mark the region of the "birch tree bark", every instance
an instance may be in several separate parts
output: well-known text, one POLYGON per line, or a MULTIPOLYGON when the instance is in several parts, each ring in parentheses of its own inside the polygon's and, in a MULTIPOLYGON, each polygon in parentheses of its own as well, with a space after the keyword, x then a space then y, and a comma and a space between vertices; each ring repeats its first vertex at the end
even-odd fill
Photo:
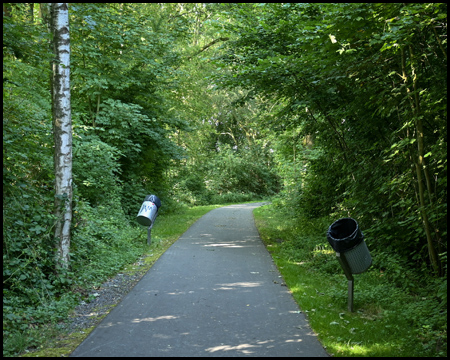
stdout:
POLYGON ((53 127, 55 148, 54 159, 55 183, 55 202, 54 213, 57 218, 55 229, 56 257, 56 269, 67 268, 69 264, 70 236, 70 230, 72 215, 72 135, 70 89, 70 48, 68 3, 50 3, 50 21, 53 43, 54 59, 52 65, 52 101, 53 127))

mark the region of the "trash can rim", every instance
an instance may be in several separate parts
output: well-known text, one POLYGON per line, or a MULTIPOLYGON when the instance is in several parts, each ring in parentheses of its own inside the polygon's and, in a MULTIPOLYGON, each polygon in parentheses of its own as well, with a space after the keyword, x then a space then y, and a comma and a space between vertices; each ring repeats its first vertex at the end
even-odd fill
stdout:
POLYGON ((354 248, 360 244, 364 240, 364 236, 360 230, 359 226, 356 220, 350 217, 345 217, 337 220, 332 223, 329 227, 327 233, 327 239, 333 249, 337 252, 344 253, 354 248), (345 219, 346 220, 351 220, 355 226, 355 228, 351 233, 343 232, 344 236, 338 237, 334 228, 337 223, 343 223, 345 219))

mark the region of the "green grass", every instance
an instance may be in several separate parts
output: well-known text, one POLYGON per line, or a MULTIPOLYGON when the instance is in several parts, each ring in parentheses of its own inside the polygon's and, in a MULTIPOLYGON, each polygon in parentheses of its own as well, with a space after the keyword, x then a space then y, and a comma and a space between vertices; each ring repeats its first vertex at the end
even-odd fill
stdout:
MULTIPOLYGON (((208 212, 224 205, 208 205, 204 206, 199 206, 188 208, 184 208, 176 213, 166 215, 158 216, 151 234, 151 244, 142 256, 144 260, 144 267, 140 266, 134 266, 134 264, 130 264, 123 269, 127 272, 147 271, 162 254, 193 224, 200 218, 208 212)), ((142 227, 142 241, 147 242, 147 228, 142 227)))
MULTIPOLYGON (((300 307, 307 316, 312 327, 329 353, 338 356, 446 356, 446 315, 445 319, 445 334, 431 322, 427 323, 424 319, 432 319, 434 315, 429 310, 436 312, 432 297, 426 297, 409 294, 391 284, 386 275, 373 267, 363 274, 355 275, 355 296, 353 313, 347 312, 347 281, 335 258, 334 253, 327 244, 325 233, 329 224, 327 219, 300 223, 289 220, 283 215, 268 207, 260 207, 254 211, 257 226, 262 238, 300 307)), ((144 246, 139 266, 135 261, 131 262, 119 272, 146 272, 162 254, 196 221, 209 211, 222 205, 212 205, 181 209, 178 213, 158 216, 152 234, 152 243, 150 247, 144 246)), ((48 324, 39 329, 34 329, 28 334, 9 340, 17 342, 24 349, 28 348, 30 352, 22 351, 22 356, 68 356, 87 336, 94 327, 86 330, 69 334, 60 329, 57 324, 48 324), (34 349, 29 349, 31 335, 33 339, 34 349)), ((147 231, 143 226, 140 238, 129 240, 146 242, 147 231)))
MULTIPOLYGON (((182 211, 178 213, 162 216, 158 216, 154 228, 152 231, 152 242, 162 240, 168 242, 176 240, 194 223, 201 217, 208 212, 213 209, 223 206, 224 205, 210 205, 206 206, 198 206, 190 208, 186 208, 182 211)), ((146 230, 144 236, 146 237, 146 230)))
MULTIPOLYGON (((308 317, 310 324, 329 354, 336 356, 387 356, 446 356, 446 308, 440 312, 434 298, 406 292, 387 279, 386 273, 373 266, 363 274, 355 275, 354 304, 354 312, 347 312, 347 281, 338 263, 334 252, 327 243, 326 230, 330 223, 326 220, 292 221, 270 207, 261 207, 254 210, 256 224, 262 238, 292 293, 300 308, 308 317), (435 321, 429 321, 434 315, 435 321)), ((372 255, 375 264, 377 260, 376 255, 372 255)))

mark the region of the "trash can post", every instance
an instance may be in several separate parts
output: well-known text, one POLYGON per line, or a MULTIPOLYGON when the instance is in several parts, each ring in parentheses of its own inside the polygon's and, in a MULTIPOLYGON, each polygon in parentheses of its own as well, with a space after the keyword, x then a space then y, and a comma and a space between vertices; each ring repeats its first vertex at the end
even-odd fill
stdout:
POLYGON ((339 262, 341 266, 348 281, 348 310, 349 312, 353 312, 353 301, 354 283, 354 279, 351 270, 344 253, 342 253, 336 252, 336 255, 339 262))
POLYGON ((159 209, 161 206, 161 202, 159 198, 155 195, 146 196, 139 212, 136 219, 139 224, 148 227, 147 232, 147 243, 149 247, 151 243, 151 230, 158 214, 159 209))
POLYGON ((364 236, 355 220, 351 218, 343 218, 334 222, 329 228, 327 234, 327 240, 335 251, 338 260, 348 281, 348 311, 353 313, 354 283, 353 274, 358 274, 364 272, 370 267, 372 260, 370 253, 364 240, 364 236))
POLYGON ((348 280, 348 310, 349 312, 353 312, 353 300, 354 284, 354 280, 352 279, 353 280, 348 280))
POLYGON ((147 236, 147 243, 149 247, 151 243, 151 230, 153 226, 153 223, 152 225, 148 227, 147 236))

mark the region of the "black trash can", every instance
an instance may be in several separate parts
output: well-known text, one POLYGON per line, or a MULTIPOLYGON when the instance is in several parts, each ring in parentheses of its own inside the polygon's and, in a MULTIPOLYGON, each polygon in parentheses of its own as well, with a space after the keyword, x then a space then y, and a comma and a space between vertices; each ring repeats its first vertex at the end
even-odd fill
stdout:
POLYGON ((155 195, 147 195, 144 201, 148 201, 152 202, 156 205, 158 210, 161 206, 161 202, 159 198, 155 195))
POLYGON ((360 231, 357 221, 351 218, 342 218, 331 224, 327 232, 327 240, 335 251, 339 253, 343 253, 348 263, 352 274, 358 274, 364 272, 370 267, 372 260, 370 253, 364 239, 364 234, 360 231))

